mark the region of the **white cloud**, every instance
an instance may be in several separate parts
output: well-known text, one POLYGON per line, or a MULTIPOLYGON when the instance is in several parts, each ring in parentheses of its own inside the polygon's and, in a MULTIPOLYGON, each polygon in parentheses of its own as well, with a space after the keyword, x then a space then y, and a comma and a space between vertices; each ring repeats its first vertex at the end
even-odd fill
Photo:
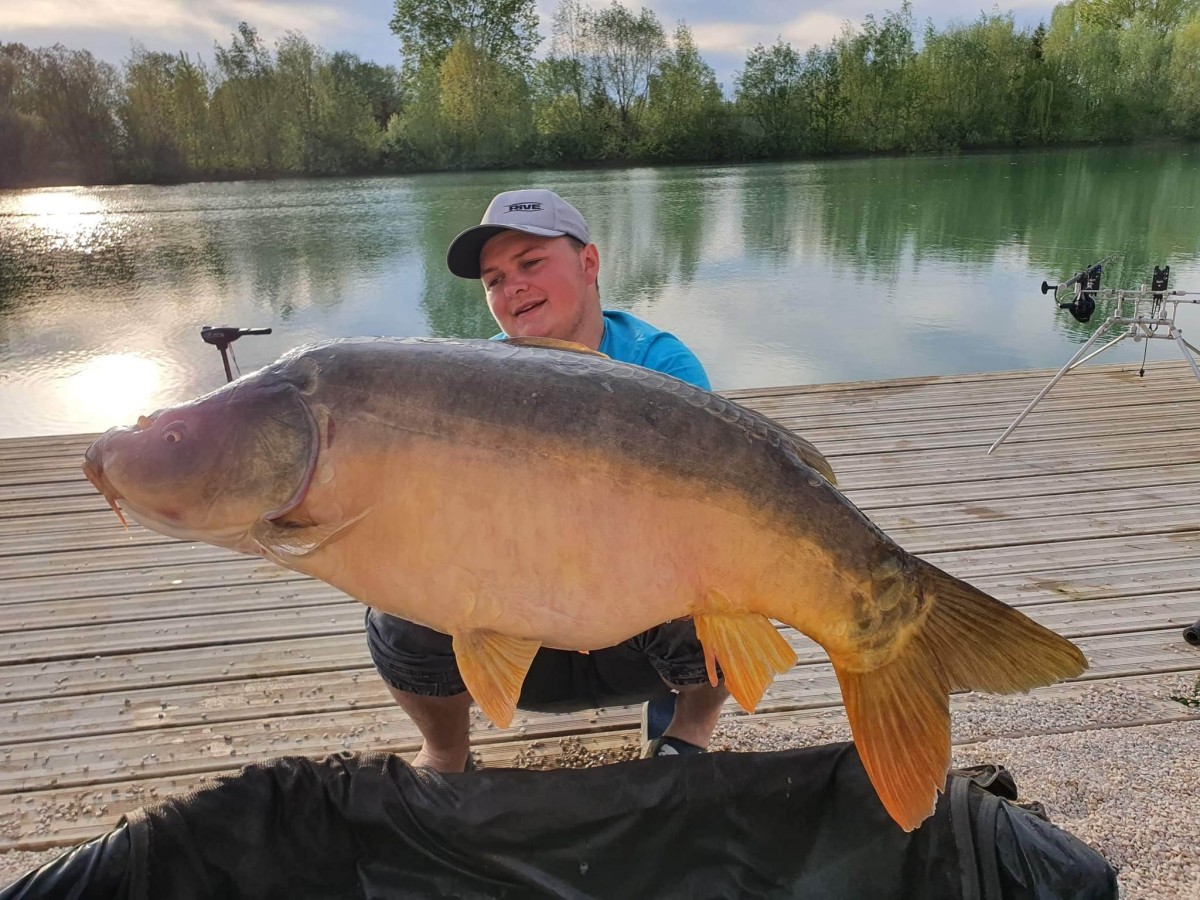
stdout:
POLYGON ((813 45, 826 46, 842 31, 846 18, 825 12, 815 11, 794 19, 785 26, 782 36, 799 50, 805 51, 813 45))
POLYGON ((111 0, 101 3, 82 0, 25 0, 19 3, 6 4, 0 15, 0 28, 11 31, 22 30, 51 31, 101 30, 122 31, 141 36, 150 34, 203 34, 223 39, 241 21, 251 22, 266 38, 294 28, 313 38, 347 23, 354 16, 343 7, 318 3, 292 3, 269 0, 216 0, 203 4, 180 0, 111 0))
POLYGON ((815 11, 800 16, 781 25, 749 22, 709 22, 690 26, 701 53, 732 53, 743 54, 757 45, 771 46, 781 38, 803 53, 813 45, 827 45, 842 30, 844 18, 830 13, 815 11))

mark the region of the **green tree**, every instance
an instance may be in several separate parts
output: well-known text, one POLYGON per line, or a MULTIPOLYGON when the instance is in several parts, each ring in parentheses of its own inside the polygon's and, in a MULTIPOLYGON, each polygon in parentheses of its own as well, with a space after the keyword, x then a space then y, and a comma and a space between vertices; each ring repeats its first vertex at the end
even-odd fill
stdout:
POLYGON ((34 51, 26 60, 28 85, 22 90, 24 111, 43 123, 49 157, 47 168, 56 181, 92 183, 110 181, 115 173, 115 162, 119 144, 117 110, 120 93, 120 76, 113 67, 97 60, 88 51, 73 51, 59 45, 34 51))
POLYGON ((690 29, 681 21, 676 30, 671 51, 664 56, 649 81, 648 100, 640 153, 653 158, 676 160, 718 159, 728 152, 729 130, 721 90, 712 68, 701 58, 690 29))
POLYGON ((735 78, 736 103, 755 127, 754 138, 761 152, 769 156, 785 155, 798 151, 802 145, 805 126, 805 108, 803 100, 803 59, 790 44, 781 39, 770 48, 764 48, 761 44, 749 51, 744 68, 735 78))
POLYGON ((912 74, 916 55, 913 41, 911 4, 906 0, 899 11, 889 12, 878 22, 872 14, 867 16, 860 30, 848 27, 835 42, 843 95, 846 101, 846 121, 851 125, 847 136, 851 146, 867 150, 881 150, 901 148, 909 145, 911 136, 910 122, 914 95, 912 74))
POLYGON ((182 180, 188 173, 188 161, 180 144, 175 105, 175 57, 169 54, 148 52, 141 44, 135 44, 124 71, 124 97, 119 111, 125 137, 125 173, 131 180, 157 182, 182 180))
POLYGON ((622 137, 627 144, 635 139, 638 120, 644 107, 651 77, 666 50, 666 39, 661 25, 653 11, 643 8, 638 16, 614 0, 612 4, 594 15, 590 22, 589 42, 595 57, 597 81, 615 105, 623 133, 622 137))
POLYGON ((994 14, 965 25, 953 25, 941 32, 928 28, 923 48, 917 59, 914 73, 919 90, 920 120, 913 123, 922 145, 953 148, 972 146, 1011 144, 1021 129, 1025 69, 1030 61, 1031 35, 1017 32, 1011 14, 994 14))
POLYGON ((188 55, 180 53, 175 59, 172 69, 172 107, 176 139, 183 158, 191 172, 212 174, 216 169, 215 144, 209 111, 210 95, 209 90, 210 74, 202 61, 193 62, 188 55))
POLYGON ((35 183, 48 176, 52 160, 51 139, 44 120, 36 110, 36 85, 33 79, 33 53, 22 44, 0 45, 0 187, 12 187, 27 183, 35 183))
POLYGON ((228 48, 214 44, 218 80, 210 104, 214 129, 219 145, 219 167, 244 174, 270 174, 280 171, 283 151, 274 63, 270 53, 255 28, 242 21, 228 48))
POLYGON ((1165 104, 1171 92, 1167 77, 1170 55, 1169 37, 1163 36, 1153 24, 1138 18, 1124 26, 1114 28, 1084 14, 1080 0, 1056 6, 1044 46, 1045 61, 1060 75, 1062 124, 1057 136, 1069 140, 1125 139, 1155 131, 1166 118, 1165 104))
POLYGON ((598 57, 595 50, 593 25, 595 13, 578 0, 561 0, 553 15, 551 49, 547 57, 536 64, 531 83, 539 143, 537 152, 542 161, 576 160, 589 161, 601 159, 616 142, 607 140, 606 136, 618 132, 615 110, 600 82, 598 57))
POLYGON ((1170 107, 1173 124, 1181 134, 1193 138, 1200 138, 1200 10, 1183 22, 1175 33, 1169 69, 1169 78, 1171 86, 1170 107))
POLYGON ((525 71, 540 40, 534 0, 395 0, 395 12, 389 27, 400 39, 405 69, 412 76, 423 66, 439 67, 458 39, 464 38, 488 57, 516 71, 525 71))
POLYGON ((1078 0, 1079 14, 1084 21, 1108 29, 1116 29, 1126 27, 1135 21, 1140 21, 1162 34, 1172 29, 1198 9, 1197 0, 1078 0))
POLYGON ((486 166, 517 162, 520 158, 519 153, 530 132, 530 117, 523 82, 518 75, 487 55, 465 36, 456 42, 441 65, 439 91, 442 119, 461 165, 486 166))
POLYGON ((835 50, 812 47, 805 56, 799 83, 800 99, 805 108, 808 127, 805 143, 806 150, 817 153, 828 153, 837 149, 848 103, 841 89, 841 80, 838 56, 835 50))
POLYGON ((400 75, 394 67, 362 61, 356 54, 340 51, 333 54, 329 62, 331 73, 341 83, 352 83, 370 104, 373 117, 380 129, 385 129, 393 115, 400 111, 402 104, 402 92, 400 75))

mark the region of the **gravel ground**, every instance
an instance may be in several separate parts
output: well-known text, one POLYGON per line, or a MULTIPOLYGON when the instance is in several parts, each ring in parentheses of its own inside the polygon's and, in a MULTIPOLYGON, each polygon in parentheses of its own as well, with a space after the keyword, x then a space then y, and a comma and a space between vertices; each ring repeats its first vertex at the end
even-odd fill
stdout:
MULTIPOLYGON (((1164 723, 1187 712, 1200 717, 1200 678, 1179 675, 1079 687, 1071 693, 999 698, 972 694, 956 698, 954 716, 955 766, 987 762, 1003 764, 1014 774, 1023 799, 1043 802, 1052 821, 1098 850, 1117 870, 1123 900, 1200 900, 1200 718, 1164 723)), ((842 712, 831 711, 793 727, 727 718, 718 726, 712 749, 743 751, 783 749, 850 739, 842 712)), ((528 752, 512 762, 516 765, 588 767, 636 757, 639 749, 633 741, 614 749, 591 751, 577 740, 566 739, 546 754, 528 752)), ((9 884, 30 869, 56 858, 62 851, 0 853, 0 886, 9 884)))

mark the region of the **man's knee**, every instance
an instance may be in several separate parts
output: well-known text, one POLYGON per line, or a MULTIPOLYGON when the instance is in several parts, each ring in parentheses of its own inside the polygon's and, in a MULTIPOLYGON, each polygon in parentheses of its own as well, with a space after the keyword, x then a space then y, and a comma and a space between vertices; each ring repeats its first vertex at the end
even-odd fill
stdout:
POLYGON ((434 630, 369 608, 365 616, 366 637, 370 654, 380 676, 390 687, 403 692, 422 696, 449 697, 466 691, 453 651, 452 637, 434 630))
POLYGON ((689 618, 666 622, 630 639, 626 644, 645 654, 661 678, 674 687, 683 687, 710 683, 704 649, 696 633, 694 620, 689 618))

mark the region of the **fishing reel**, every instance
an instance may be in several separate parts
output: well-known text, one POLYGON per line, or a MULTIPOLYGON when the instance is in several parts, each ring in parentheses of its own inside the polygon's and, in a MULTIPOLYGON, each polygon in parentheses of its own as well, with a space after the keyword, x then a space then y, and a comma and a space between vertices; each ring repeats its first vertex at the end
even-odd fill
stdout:
POLYGON ((1114 257, 1109 257, 1077 273, 1064 283, 1053 286, 1044 281, 1041 286, 1042 293, 1045 294, 1053 290, 1057 302, 1059 292, 1073 285, 1075 289, 1074 298, 1068 302, 1058 302, 1059 309, 1067 309, 1076 320, 1082 323, 1089 322, 1096 309, 1096 295, 1100 289, 1104 263, 1114 257))

